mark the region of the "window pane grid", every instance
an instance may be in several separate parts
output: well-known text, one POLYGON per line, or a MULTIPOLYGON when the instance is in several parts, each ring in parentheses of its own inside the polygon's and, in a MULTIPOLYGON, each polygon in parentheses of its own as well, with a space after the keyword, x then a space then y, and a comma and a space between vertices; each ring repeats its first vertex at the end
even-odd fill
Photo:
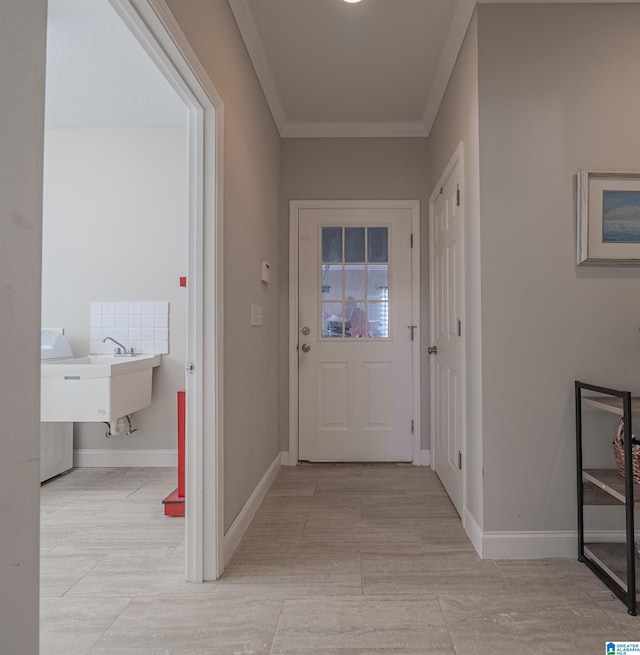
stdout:
POLYGON ((321 294, 322 338, 340 338, 389 339, 389 301, 388 227, 327 227, 323 226, 321 244, 322 255, 321 276, 321 294))

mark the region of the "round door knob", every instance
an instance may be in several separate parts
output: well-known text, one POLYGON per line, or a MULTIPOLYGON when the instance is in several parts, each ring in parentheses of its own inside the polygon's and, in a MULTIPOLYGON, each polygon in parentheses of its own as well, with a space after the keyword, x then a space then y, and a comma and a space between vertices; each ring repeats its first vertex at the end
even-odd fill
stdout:
POLYGON ((437 354, 438 352, 437 346, 430 346, 427 350, 428 354, 437 354))
POLYGON ((301 348, 304 353, 308 353, 309 352, 311 348, 309 344, 307 343, 303 344, 302 344, 301 348))

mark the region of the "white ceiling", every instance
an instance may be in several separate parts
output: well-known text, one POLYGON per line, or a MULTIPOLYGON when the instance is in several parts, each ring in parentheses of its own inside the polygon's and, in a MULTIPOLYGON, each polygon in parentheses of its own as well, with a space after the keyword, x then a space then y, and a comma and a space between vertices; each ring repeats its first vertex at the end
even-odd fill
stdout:
POLYGON ((187 111, 185 105, 117 14, 107 0, 49 0, 47 37, 46 102, 45 120, 47 128, 132 127, 170 127, 187 126, 187 111))
POLYGON ((281 135, 285 136, 427 136, 433 123, 476 3, 635 2, 639 0, 364 0, 357 4, 348 4, 340 0, 228 0, 281 135))

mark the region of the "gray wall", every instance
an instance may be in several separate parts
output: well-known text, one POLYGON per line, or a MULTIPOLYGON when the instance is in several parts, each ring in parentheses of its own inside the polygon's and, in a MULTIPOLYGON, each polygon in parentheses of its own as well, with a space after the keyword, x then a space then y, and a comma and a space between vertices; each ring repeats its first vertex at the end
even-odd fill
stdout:
MULTIPOLYGON (((289 205, 290 200, 371 200, 394 199, 421 200, 421 261, 426 263, 428 251, 428 193, 427 140, 419 138, 283 138, 279 263, 280 323, 279 347, 280 433, 280 448, 285 451, 289 450, 288 399, 289 388, 288 369, 288 333, 289 205)), ((429 448, 429 381, 424 356, 421 356, 422 416, 422 436, 423 448, 429 448)), ((428 342, 428 304, 423 294, 421 318, 421 343, 425 353, 428 342)), ((422 264, 421 281, 424 289, 428 289, 428 267, 422 264)))
POLYGON ((271 262, 273 279, 278 280, 280 157, 281 143, 261 88, 226 0, 168 0, 168 5, 223 100, 225 117, 224 150, 224 321, 225 529, 230 525, 279 451, 278 412, 278 296, 277 281, 265 286, 261 281, 261 260, 271 262), (263 327, 250 327, 250 312, 252 303, 263 306, 263 327))
MULTIPOLYGON (((482 429, 482 359, 480 295, 480 227, 479 162, 478 85, 478 42, 477 15, 473 16, 435 122, 429 137, 429 178, 428 193, 432 193, 460 142, 464 143, 464 207, 465 211, 464 244, 465 283, 466 287, 465 308, 466 412, 466 460, 465 471, 467 490, 467 508, 481 528, 483 524, 482 467, 483 434, 482 429)), ((428 312, 428 285, 422 290, 428 312)), ((425 257, 425 268, 429 260, 425 257)))
MULTIPOLYGON (((566 530, 575 528, 573 379, 638 391, 640 387, 640 271, 632 268, 577 268, 575 264, 575 174, 577 169, 640 170, 640 86, 638 80, 640 5, 484 5, 479 8, 479 93, 481 171, 482 313, 484 472, 484 529, 489 531, 566 530)), ((599 438, 610 441, 612 434, 605 431, 599 438)))
POLYGON ((46 20, 46 0, 10 0, 0 5, 0 87, 2 94, 0 105, 0 274, 0 425, 0 515, 2 522, 0 534, 0 654, 38 655, 39 503, 39 359, 42 181, 46 20))
MULTIPOLYGON (((98 351, 90 349, 90 302, 95 301, 170 301, 169 354, 163 354, 161 366, 154 370, 152 405, 132 415, 137 432, 131 437, 105 438, 104 423, 76 423, 74 427, 75 449, 141 450, 176 450, 177 416, 176 392, 185 388, 187 293, 179 284, 179 277, 188 273, 188 155, 187 132, 186 128, 47 129, 45 134, 43 240, 42 323, 44 327, 63 327, 76 357, 98 351)), ((114 328, 107 333, 117 338, 114 328)), ((113 352, 111 343, 104 352, 113 352)))

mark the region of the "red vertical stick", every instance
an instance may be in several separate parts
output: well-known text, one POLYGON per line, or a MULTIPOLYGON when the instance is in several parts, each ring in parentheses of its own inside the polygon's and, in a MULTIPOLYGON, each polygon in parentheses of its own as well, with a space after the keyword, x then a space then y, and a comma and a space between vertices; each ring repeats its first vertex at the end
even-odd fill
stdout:
POLYGON ((181 499, 185 497, 185 445, 186 423, 186 391, 179 391, 177 394, 178 452, 178 495, 181 499))
POLYGON ((176 489, 163 500, 164 510, 165 516, 181 517, 185 517, 185 447, 186 425, 186 391, 179 391, 177 394, 177 422, 178 444, 178 488, 176 489))

